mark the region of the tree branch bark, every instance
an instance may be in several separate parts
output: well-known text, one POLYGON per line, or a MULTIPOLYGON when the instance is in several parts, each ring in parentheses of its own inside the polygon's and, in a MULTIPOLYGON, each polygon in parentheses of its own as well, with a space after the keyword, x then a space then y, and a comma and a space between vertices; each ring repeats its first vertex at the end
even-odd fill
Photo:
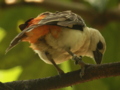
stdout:
POLYGON ((0 89, 3 90, 54 90, 56 89, 65 87, 70 86, 81 83, 86 82, 97 79, 110 77, 115 76, 120 76, 120 62, 115 62, 117 63, 110 63, 98 65, 88 65, 85 70, 85 74, 81 79, 79 75, 80 74, 80 70, 75 71, 71 72, 69 72, 65 74, 60 77, 59 75, 51 77, 44 78, 40 79, 29 80, 17 81, 4 83, 0 83, 0 89))
POLYGON ((30 2, 26 2, 22 0, 22 2, 11 4, 10 5, 3 3, 0 4, 1 7, 0 8, 6 8, 13 7, 17 6, 16 7, 20 6, 20 7, 24 5, 30 5, 38 7, 42 7, 45 8, 50 11, 54 10, 58 11, 71 10, 76 13, 82 16, 84 20, 90 23, 88 24, 92 24, 90 25, 96 28, 101 28, 103 27, 110 22, 115 21, 115 22, 119 22, 120 20, 120 8, 118 6, 113 9, 109 9, 104 11, 105 12, 101 12, 101 13, 96 10, 95 10, 91 7, 86 6, 85 4, 73 2, 69 2, 65 3, 57 0, 45 0, 41 3, 30 2))

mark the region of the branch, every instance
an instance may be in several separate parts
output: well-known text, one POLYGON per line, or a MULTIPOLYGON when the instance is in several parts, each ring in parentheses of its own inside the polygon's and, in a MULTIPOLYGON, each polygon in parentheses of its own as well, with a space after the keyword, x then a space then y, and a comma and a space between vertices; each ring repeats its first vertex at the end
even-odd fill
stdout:
POLYGON ((45 8, 50 11, 54 10, 58 11, 71 10, 76 13, 82 16, 85 20, 86 21, 90 23, 91 25, 91 26, 99 28, 102 28, 103 27, 110 22, 114 21, 119 22, 120 20, 120 11, 119 7, 117 7, 113 9, 109 9, 105 11, 100 13, 96 10, 92 9, 94 8, 89 7, 84 4, 75 2, 69 2, 65 3, 58 0, 45 0, 41 3, 30 2, 26 2, 22 0, 22 2, 11 4, 10 5, 3 3, 0 4, 1 7, 0 8, 18 7, 18 6, 22 7, 24 5, 30 5, 38 7, 42 7, 45 8))
POLYGON ((80 70, 75 71, 71 72, 65 74, 60 77, 59 75, 51 77, 39 79, 29 80, 17 81, 4 83, 0 83, 0 89, 3 90, 52 90, 65 87, 74 85, 80 83, 86 82, 97 79, 110 77, 113 76, 120 76, 120 62, 115 62, 117 63, 110 63, 98 65, 88 65, 85 70, 85 74, 81 79, 79 75, 80 74, 80 70))

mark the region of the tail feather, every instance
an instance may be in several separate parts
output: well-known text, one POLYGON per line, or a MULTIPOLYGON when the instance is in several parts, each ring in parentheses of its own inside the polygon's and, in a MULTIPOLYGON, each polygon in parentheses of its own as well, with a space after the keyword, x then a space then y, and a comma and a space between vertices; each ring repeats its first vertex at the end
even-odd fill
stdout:
POLYGON ((17 35, 11 42, 8 48, 7 48, 5 53, 6 53, 10 50, 21 41, 21 37, 20 37, 17 35))
POLYGON ((21 41, 21 39, 25 37, 26 36, 25 33, 26 32, 30 30, 32 30, 37 27, 41 25, 38 24, 36 25, 34 25, 29 27, 25 29, 14 38, 11 42, 9 46, 6 50, 6 53, 16 45, 21 41))

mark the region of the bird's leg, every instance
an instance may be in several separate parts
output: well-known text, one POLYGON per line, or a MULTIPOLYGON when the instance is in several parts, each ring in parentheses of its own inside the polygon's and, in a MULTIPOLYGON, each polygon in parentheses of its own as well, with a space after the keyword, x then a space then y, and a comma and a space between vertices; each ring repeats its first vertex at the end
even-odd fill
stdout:
POLYGON ((81 67, 81 71, 80 76, 81 77, 84 75, 85 67, 87 64, 82 61, 82 56, 79 56, 78 58, 78 56, 74 54, 75 55, 71 58, 74 60, 75 60, 75 61, 76 66, 78 63, 81 67))
POLYGON ((54 61, 51 56, 47 51, 46 53, 45 53, 47 57, 54 66, 58 72, 58 73, 60 76, 65 73, 64 72, 64 71, 60 69, 54 61))
POLYGON ((70 51, 70 49, 65 50, 72 56, 72 58, 75 62, 75 64, 79 64, 81 67, 81 71, 80 76, 81 78, 84 74, 85 67, 87 64, 82 61, 82 56, 79 57, 75 54, 70 51))

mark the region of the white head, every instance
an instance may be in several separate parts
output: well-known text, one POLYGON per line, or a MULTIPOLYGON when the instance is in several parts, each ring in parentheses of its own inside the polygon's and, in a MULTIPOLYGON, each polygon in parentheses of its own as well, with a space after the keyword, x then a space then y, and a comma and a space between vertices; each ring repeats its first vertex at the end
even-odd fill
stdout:
POLYGON ((90 32, 91 36, 90 34, 90 43, 89 52, 92 52, 92 57, 96 60, 94 61, 98 64, 100 64, 102 60, 102 58, 106 49, 106 45, 105 40, 101 34, 98 30, 92 28, 88 28, 90 32))

